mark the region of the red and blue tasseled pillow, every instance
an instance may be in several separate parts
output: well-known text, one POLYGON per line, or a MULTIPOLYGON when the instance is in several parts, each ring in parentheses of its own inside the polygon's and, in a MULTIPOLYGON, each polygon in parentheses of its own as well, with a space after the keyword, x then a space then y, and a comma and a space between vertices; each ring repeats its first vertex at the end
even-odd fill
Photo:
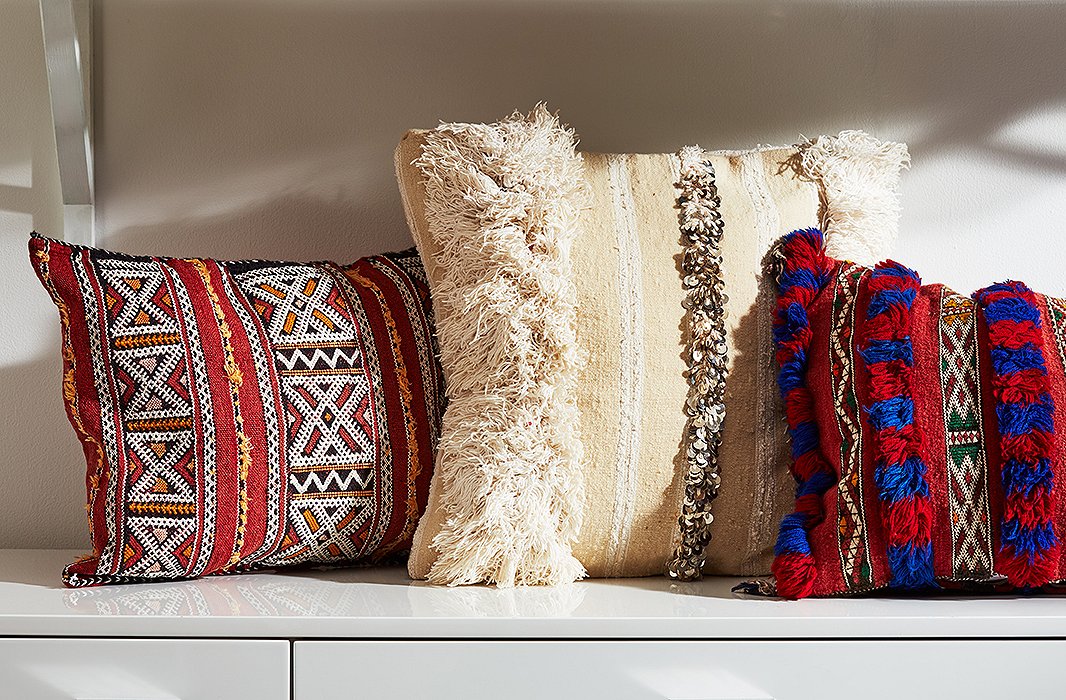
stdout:
POLYGON ((91 555, 66 567, 63 581, 70 586, 185 578, 268 567, 379 561, 405 553, 426 503, 444 399, 425 274, 415 251, 364 258, 350 265, 137 257, 70 245, 34 235, 29 245, 32 264, 59 309, 63 333, 63 390, 69 418, 86 452, 91 555))
POLYGON ((1060 559, 1060 540, 1066 528, 1066 420, 1055 409, 1066 404, 1066 301, 1035 294, 1020 282, 997 283, 966 298, 941 285, 922 285, 917 273, 893 261, 870 268, 826 257, 817 229, 789 233, 781 245, 779 292, 774 334, 797 485, 796 508, 781 523, 774 566, 778 594, 788 598, 861 593, 885 589, 916 591, 964 587, 1004 590, 1034 589, 1066 580, 1066 560, 1060 559))

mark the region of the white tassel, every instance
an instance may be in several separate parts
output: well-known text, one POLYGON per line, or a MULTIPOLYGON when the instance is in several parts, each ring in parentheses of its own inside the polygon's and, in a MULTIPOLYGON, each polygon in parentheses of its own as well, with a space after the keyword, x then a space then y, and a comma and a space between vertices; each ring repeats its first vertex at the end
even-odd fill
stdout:
POLYGON ((865 265, 873 265, 890 256, 897 236, 900 206, 898 191, 901 171, 911 163, 906 144, 879 140, 862 131, 841 131, 838 136, 822 136, 801 146, 801 167, 807 177, 820 182, 825 203, 822 225, 827 255, 865 265))
POLYGON ((496 124, 442 124, 426 135, 421 157, 415 163, 425 177, 426 215, 430 233, 439 247, 435 260, 442 274, 433 289, 433 302, 449 401, 443 421, 435 478, 440 480, 444 521, 431 546, 439 554, 427 577, 433 583, 457 585, 487 582, 503 586, 571 583, 586 574, 571 551, 581 526, 584 499, 581 440, 575 387, 585 359, 576 338, 576 294, 571 275, 570 251, 579 231, 579 213, 587 197, 575 137, 541 104, 528 116, 517 113, 496 124))

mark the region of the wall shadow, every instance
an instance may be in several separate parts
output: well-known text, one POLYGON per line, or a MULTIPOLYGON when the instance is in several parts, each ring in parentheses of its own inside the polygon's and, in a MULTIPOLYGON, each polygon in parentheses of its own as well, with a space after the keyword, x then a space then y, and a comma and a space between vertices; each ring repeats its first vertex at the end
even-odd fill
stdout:
MULTIPOLYGON (((1066 160, 1051 153, 1004 146, 996 135, 1024 113, 1066 104, 1066 45, 1061 40, 1066 4, 1038 2, 852 2, 843 0, 782 3, 769 0, 690 0, 514 3, 489 0, 301 0, 175 0, 165 3, 98 0, 94 25, 99 224, 103 243, 137 252, 234 257, 349 258, 410 242, 393 178, 392 149, 406 128, 431 126, 439 120, 491 120, 544 99, 574 126, 587 150, 661 152, 695 141, 708 148, 745 147, 858 127, 911 144, 919 191, 953 186, 939 174, 920 175, 920 165, 957 152, 1066 180, 1066 160), (198 228, 204 220, 227 225, 198 228)), ((905 214, 904 225, 935 227, 975 214, 963 197, 944 205, 927 196, 905 214)), ((975 192, 988 209, 1009 205, 1018 195, 1009 183, 975 192)), ((905 238, 902 249, 912 251, 938 233, 930 229, 905 238)), ((962 233, 953 232, 952 247, 963 246, 962 233)))
MULTIPOLYGON (((55 356, 0 368, 0 453, 3 457, 0 463, 0 546, 7 548, 75 548, 89 552, 90 546, 86 514, 85 463, 79 443, 65 416, 61 391, 62 371, 57 331, 55 356)), ((58 313, 54 321, 58 330, 58 313)))

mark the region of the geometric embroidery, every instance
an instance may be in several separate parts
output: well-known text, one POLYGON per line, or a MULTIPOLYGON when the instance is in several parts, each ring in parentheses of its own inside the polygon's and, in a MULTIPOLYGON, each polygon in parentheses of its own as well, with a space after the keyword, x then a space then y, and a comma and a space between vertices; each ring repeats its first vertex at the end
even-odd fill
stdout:
POLYGON ((1048 297, 1046 297, 1049 313, 1052 323, 1053 332, 1056 342, 1057 350, 1064 367, 1066 369, 1066 300, 1048 297))
POLYGON ((193 405, 186 354, 181 339, 181 330, 165 273, 157 263, 120 260, 100 260, 97 269, 104 299, 107 338, 113 348, 110 357, 121 416, 117 428, 123 431, 124 454, 120 458, 124 468, 114 477, 119 492, 124 494, 124 512, 115 514, 116 503, 108 498, 107 509, 123 522, 125 534, 113 551, 112 565, 135 577, 165 571, 186 571, 191 557, 189 550, 197 532, 197 494, 194 451, 193 405))
POLYGON ((250 261, 229 262, 133 257, 32 237, 30 259, 60 311, 63 334, 63 391, 71 421, 90 458, 87 476, 92 555, 66 567, 63 580, 70 586, 180 578, 290 564, 377 560, 408 549, 416 521, 425 507, 444 400, 443 383, 436 355, 425 274, 414 251, 366 258, 348 266, 250 261))
MULTIPOLYGON (((403 306, 418 308, 428 301, 406 272, 413 260, 408 257, 406 267, 403 258, 377 256, 337 271, 336 280, 352 303, 360 327, 367 322, 367 310, 375 305, 382 313, 381 321, 386 331, 383 335, 388 341, 369 349, 366 356, 368 371, 379 371, 383 362, 389 365, 395 373, 396 385, 392 395, 399 400, 399 411, 393 416, 408 426, 417 414, 409 366, 411 359, 405 359, 399 325, 392 309, 385 301, 385 287, 393 287, 403 300, 403 306), (360 289, 367 298, 366 302, 358 301, 360 289)), ((406 542, 413 536, 420 513, 417 479, 409 478, 405 490, 397 490, 392 479, 383 484, 382 497, 406 503, 406 515, 400 533, 389 543, 381 545, 382 531, 375 532, 367 546, 377 550, 377 557, 392 556, 400 542, 406 542)), ((399 441, 395 453, 390 440, 379 441, 383 451, 378 460, 391 473, 398 471, 416 475, 421 473, 423 460, 432 457, 413 431, 407 430, 405 444, 399 441), (406 452, 406 460, 397 463, 394 459, 406 452)), ((429 334, 417 334, 414 339, 419 355, 436 356, 437 352, 429 334)), ((438 383, 428 378, 420 384, 427 399, 435 390, 425 391, 438 383)), ((374 403, 379 409, 387 400, 378 385, 374 403)), ((431 428, 431 443, 436 444, 436 428, 431 428)), ((435 406, 439 396, 432 401, 435 406)))
MULTIPOLYGON (((443 401, 443 381, 436 364, 424 361, 415 365, 410 352, 404 352, 403 325, 395 313, 398 308, 422 308, 430 304, 425 273, 415 257, 383 255, 365 259, 344 269, 332 268, 337 274, 335 278, 352 304, 359 327, 377 325, 368 317, 371 311, 381 314, 378 321, 384 330, 381 344, 365 345, 368 373, 381 373, 383 366, 389 366, 396 380, 390 396, 386 396, 380 383, 374 387, 374 404, 380 417, 382 406, 390 399, 398 399, 399 410, 392 412, 392 419, 409 426, 423 411, 437 416, 443 401), (387 289, 394 289, 403 302, 385 304, 387 289)), ((439 437, 439 421, 430 423, 428 443, 412 430, 406 430, 406 440, 379 440, 379 462, 380 468, 389 472, 422 475, 433 458, 433 451, 439 437)), ((418 478, 407 479, 406 489, 391 480, 384 484, 382 498, 406 503, 406 515, 399 533, 383 544, 380 537, 383 533, 374 533, 368 547, 377 551, 375 557, 382 558, 394 555, 401 542, 407 542, 413 537, 421 512, 418 478)), ((428 323, 412 336, 418 357, 436 358, 439 354, 434 335, 425 331, 430 327, 428 323)))
POLYGON ((830 364, 836 421, 841 438, 840 458, 841 470, 838 486, 837 510, 839 558, 845 583, 850 590, 859 590, 869 587, 872 582, 872 571, 869 555, 869 540, 864 509, 862 460, 863 450, 862 423, 857 395, 854 357, 856 325, 856 302, 860 287, 869 270, 858 265, 842 264, 834 287, 833 320, 830 336, 830 364))
MULTIPOLYGON (((182 561, 188 560, 187 571, 189 576, 200 576, 207 572, 210 562, 209 553, 214 551, 219 520, 218 481, 212 477, 212 470, 217 470, 219 445, 214 404, 212 399, 205 355, 204 340, 201 336, 198 324, 182 321, 181 326, 187 365, 192 369, 188 377, 195 429, 194 462, 192 469, 197 485, 198 518, 199 522, 195 541, 191 546, 181 550, 182 561)), ((164 268, 175 305, 176 314, 179 319, 195 319, 195 308, 188 289, 172 271, 164 268)), ((278 519, 278 505, 267 503, 268 526, 275 527, 278 519)), ((272 455, 278 451, 277 435, 267 430, 268 452, 272 455)), ((117 573, 120 569, 114 568, 110 572, 117 573)))
POLYGON ((279 552, 270 558, 271 563, 286 564, 360 557, 373 514, 377 427, 371 404, 371 389, 357 331, 340 289, 328 271, 310 264, 260 267, 234 276, 238 285, 251 301, 262 321, 274 355, 285 414, 287 460, 290 466, 288 524, 289 531, 279 552))
POLYGON ((977 331, 978 325, 977 306, 971 299, 954 293, 945 287, 941 289, 939 348, 942 403, 946 437, 946 463, 949 513, 951 528, 953 578, 960 580, 983 581, 993 577, 993 557, 988 485, 988 468, 980 394, 980 375, 977 331))

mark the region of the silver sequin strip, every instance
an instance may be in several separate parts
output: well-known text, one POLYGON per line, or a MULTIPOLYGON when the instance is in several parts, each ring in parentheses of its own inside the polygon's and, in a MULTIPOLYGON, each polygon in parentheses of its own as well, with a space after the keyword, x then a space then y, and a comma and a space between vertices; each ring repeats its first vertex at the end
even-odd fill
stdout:
POLYGON ((724 228, 713 165, 698 146, 682 148, 678 201, 680 226, 684 247, 682 266, 687 297, 685 303, 691 330, 691 342, 688 352, 688 372, 689 394, 685 409, 687 420, 685 439, 687 469, 684 502, 679 520, 680 540, 673 557, 667 564, 667 573, 671 578, 688 581, 700 578, 706 558, 705 551, 711 539, 711 504, 718 494, 720 483, 718 455, 725 412, 725 385, 728 372, 724 305, 728 300, 723 290, 721 243, 724 228))

